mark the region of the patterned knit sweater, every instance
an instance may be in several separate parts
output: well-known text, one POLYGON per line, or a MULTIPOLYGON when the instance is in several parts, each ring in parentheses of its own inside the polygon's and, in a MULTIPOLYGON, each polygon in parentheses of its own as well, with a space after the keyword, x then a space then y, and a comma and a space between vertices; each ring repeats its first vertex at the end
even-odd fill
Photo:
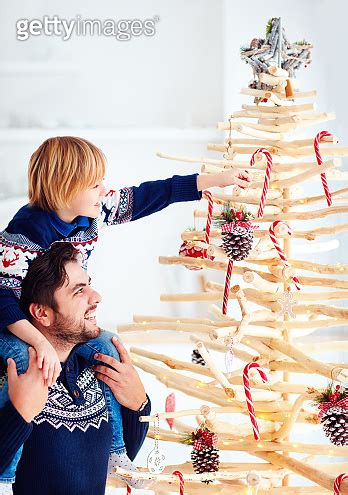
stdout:
MULTIPOLYGON (((70 354, 55 385, 49 389, 48 399, 44 408, 31 423, 27 423, 19 414, 9 401, 0 412, 0 472, 9 464, 16 450, 24 444, 23 452, 17 468, 16 479, 13 489, 14 495, 104 495, 112 434, 105 397, 103 391, 103 384, 96 379, 90 362, 78 355, 78 345, 70 354)), ((132 436, 133 446, 129 444, 129 433, 127 424, 124 433, 127 450, 139 450, 144 440, 147 430, 143 428, 138 420, 140 415, 150 413, 150 404, 140 413, 129 411, 128 417, 133 414, 132 436)))
POLYGON ((17 213, 4 231, 0 232, 0 330, 17 321, 26 318, 25 314, 20 309, 18 300, 21 292, 21 285, 30 264, 39 254, 47 251, 54 242, 71 242, 82 254, 84 267, 87 268, 87 261, 97 242, 100 229, 106 226, 113 225, 136 220, 161 210, 172 203, 199 200, 203 196, 197 189, 197 174, 185 176, 174 176, 168 179, 146 182, 137 187, 127 187, 118 191, 109 190, 102 204, 99 217, 95 219, 84 217, 78 217, 71 223, 67 223, 60 219, 54 211, 48 212, 34 206, 24 206, 17 213))

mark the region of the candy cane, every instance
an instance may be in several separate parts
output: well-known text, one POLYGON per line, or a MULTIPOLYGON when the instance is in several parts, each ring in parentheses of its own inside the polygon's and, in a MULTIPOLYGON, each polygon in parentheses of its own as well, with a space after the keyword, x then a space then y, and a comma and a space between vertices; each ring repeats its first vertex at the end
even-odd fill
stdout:
POLYGON ((265 373, 261 368, 259 364, 254 362, 248 364, 244 367, 243 374, 243 380, 248 410, 252 426, 255 440, 259 440, 260 438, 259 430, 256 418, 255 411, 252 400, 251 392, 250 388, 249 371, 252 368, 256 368, 258 371, 264 383, 268 381, 267 377, 265 373))
MULTIPOLYGON (((285 266, 290 266, 288 262, 286 257, 283 252, 276 237, 274 230, 277 225, 282 224, 286 226, 288 234, 292 236, 292 230, 289 225, 285 222, 280 220, 276 220, 278 221, 273 222, 269 228, 269 235, 277 251, 280 258, 285 266)), ((292 279, 297 289, 297 290, 301 290, 299 284, 300 283, 297 277, 295 275, 292 279)))
POLYGON ((258 212, 258 217, 261 218, 263 217, 264 206, 269 185, 270 177, 272 169, 272 155, 267 149, 263 148, 258 148, 253 154, 250 161, 250 166, 254 165, 256 155, 260 153, 264 154, 267 160, 267 166, 265 176, 262 193, 259 207, 258 212))
POLYGON ((212 218, 213 208, 213 200, 211 192, 207 190, 208 191, 204 191, 204 196, 208 201, 208 210, 206 226, 205 231, 206 237, 205 235, 205 240, 206 244, 209 244, 210 240, 210 235, 212 218))
POLYGON ((231 276, 233 268, 233 260, 229 260, 226 274, 224 292, 223 298, 222 313, 222 314, 226 315, 227 313, 228 299, 229 299, 230 285, 231 276))
MULTIPOLYGON (((327 131, 320 131, 316 136, 314 140, 314 148, 316 156, 316 159, 319 166, 322 165, 323 161, 321 154, 320 155, 319 144, 320 142, 323 137, 333 137, 332 134, 327 131)), ((326 176, 325 172, 324 172, 320 174, 322 183, 327 201, 328 206, 332 206, 332 200, 328 185, 326 176)))
POLYGON ((171 473, 179 478, 180 488, 180 495, 184 495, 184 479, 182 473, 179 471, 173 471, 173 473, 171 473))
POLYGON ((341 483, 344 479, 348 479, 348 475, 347 473, 343 473, 338 476, 337 477, 334 482, 334 495, 340 495, 340 487, 341 483))

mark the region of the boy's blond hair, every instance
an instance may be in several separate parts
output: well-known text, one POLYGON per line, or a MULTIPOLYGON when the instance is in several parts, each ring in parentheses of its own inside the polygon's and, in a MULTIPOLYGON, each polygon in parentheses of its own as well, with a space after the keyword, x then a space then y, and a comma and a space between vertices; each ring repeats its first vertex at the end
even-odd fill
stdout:
POLYGON ((104 178, 106 167, 106 159, 101 150, 91 143, 84 139, 70 136, 60 136, 46 139, 33 154, 30 159, 28 172, 29 194, 29 203, 40 207, 45 210, 56 210, 69 206, 71 202, 78 193, 95 185, 104 178))

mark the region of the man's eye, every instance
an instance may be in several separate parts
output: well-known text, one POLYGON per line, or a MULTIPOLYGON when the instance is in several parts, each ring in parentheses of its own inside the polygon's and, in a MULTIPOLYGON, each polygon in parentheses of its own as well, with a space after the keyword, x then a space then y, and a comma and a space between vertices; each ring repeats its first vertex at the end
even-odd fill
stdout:
POLYGON ((75 295, 80 294, 84 293, 83 292, 83 288, 81 288, 75 292, 75 295))

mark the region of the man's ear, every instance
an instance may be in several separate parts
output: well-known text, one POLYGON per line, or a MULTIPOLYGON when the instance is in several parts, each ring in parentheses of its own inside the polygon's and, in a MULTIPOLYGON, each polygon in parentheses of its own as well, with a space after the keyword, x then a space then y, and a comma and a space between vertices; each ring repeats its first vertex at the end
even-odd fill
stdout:
POLYGON ((47 306, 35 303, 31 303, 29 307, 29 311, 33 319, 34 320, 41 324, 41 325, 46 327, 50 326, 53 322, 53 312, 50 307, 49 309, 47 306))

